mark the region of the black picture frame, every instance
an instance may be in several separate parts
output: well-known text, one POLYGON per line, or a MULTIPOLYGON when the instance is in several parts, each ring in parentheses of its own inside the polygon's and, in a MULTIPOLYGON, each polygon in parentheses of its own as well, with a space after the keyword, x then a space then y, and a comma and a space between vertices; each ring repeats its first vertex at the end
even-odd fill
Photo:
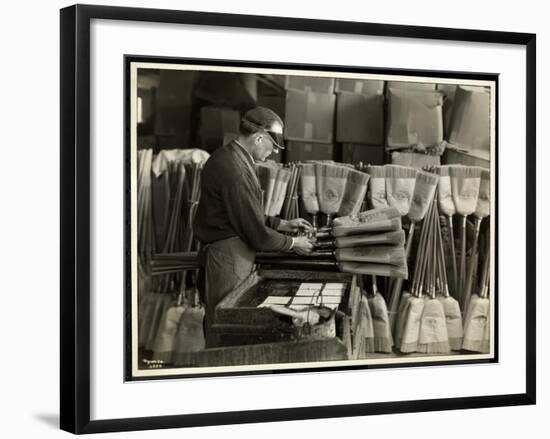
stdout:
POLYGON ((277 421, 460 409, 534 404, 536 399, 536 148, 536 38, 534 34, 395 25, 291 18, 83 5, 75 5, 61 10, 60 31, 61 60, 60 65, 61 194, 60 249, 61 253, 60 294, 61 335, 60 346, 60 424, 62 429, 74 433, 91 433, 277 421), (90 214, 90 22, 94 19, 171 23, 343 34, 521 45, 526 47, 526 176, 526 291, 530 292, 526 300, 526 359, 525 393, 502 395, 374 403, 193 414, 117 419, 90 420, 90 214))

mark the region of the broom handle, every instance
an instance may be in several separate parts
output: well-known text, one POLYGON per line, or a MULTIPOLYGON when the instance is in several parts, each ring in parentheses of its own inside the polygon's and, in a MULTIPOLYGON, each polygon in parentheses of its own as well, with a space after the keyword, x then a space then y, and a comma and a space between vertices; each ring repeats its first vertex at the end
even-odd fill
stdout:
POLYGON ((445 261, 443 241, 442 236, 440 223, 438 221, 437 226, 437 234, 439 250, 439 255, 440 273, 442 285, 444 292, 445 298, 450 296, 449 292, 447 275, 445 261))
MULTIPOLYGON (((390 296, 389 305, 389 313, 390 327, 393 328, 395 324, 396 315, 398 306, 400 299, 402 288, 403 283, 403 279, 399 278, 394 281, 390 296)), ((407 238, 405 257, 406 263, 408 263, 408 261, 412 245, 415 227, 415 222, 412 221, 410 225, 409 234, 407 238)))
POLYGON ((423 257, 421 263, 419 274, 418 291, 416 295, 417 297, 421 297, 424 290, 424 283, 427 276, 427 272, 429 253, 430 237, 432 233, 433 215, 434 211, 433 204, 429 212, 429 216, 425 217, 427 222, 426 224, 427 228, 423 253, 423 257))
POLYGON ((471 295, 471 291, 473 279, 475 268, 476 263, 478 259, 476 256, 481 223, 482 219, 476 217, 475 228, 475 232, 473 246, 471 255, 468 266, 466 278, 464 285, 464 295, 462 305, 464 308, 469 301, 471 295))
POLYGON ((460 263, 459 284, 458 282, 459 288, 459 294, 462 300, 464 297, 464 291, 466 256, 466 229, 467 217, 463 215, 462 219, 461 230, 461 252, 460 263))
POLYGON ((422 261, 424 257, 424 248, 426 240, 428 224, 428 219, 431 214, 431 210, 434 206, 430 204, 427 212, 424 218, 419 241, 417 249, 417 253, 415 262, 415 266, 413 278, 413 282, 411 294, 415 294, 418 289, 418 283, 420 275, 420 269, 422 261))
POLYGON ((452 214, 447 216, 448 223, 449 235, 449 239, 451 254, 451 265, 453 276, 453 291, 455 296, 457 296, 458 289, 458 285, 457 283, 458 279, 458 275, 456 259, 456 255, 454 235, 454 230, 452 214))
POLYGON ((483 298, 487 297, 488 293, 489 276, 490 268, 490 242, 489 237, 487 240, 486 251, 483 268, 482 275, 481 283, 480 288, 481 286, 481 292, 480 296, 483 298))

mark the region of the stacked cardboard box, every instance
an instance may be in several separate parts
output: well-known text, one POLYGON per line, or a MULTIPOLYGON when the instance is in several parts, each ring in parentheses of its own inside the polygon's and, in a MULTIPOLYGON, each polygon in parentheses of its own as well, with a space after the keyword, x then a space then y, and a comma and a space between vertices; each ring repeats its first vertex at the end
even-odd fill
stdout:
POLYGON ((383 132, 384 100, 383 95, 384 81, 338 79, 336 88, 337 94, 336 141, 344 143, 379 145, 383 144, 383 132))
POLYGON ((448 138, 449 143, 468 150, 490 151, 490 90, 483 87, 458 86, 456 90, 448 138))
POLYGON ((192 93, 196 78, 196 72, 192 71, 170 70, 161 70, 160 75, 156 101, 157 103, 156 114, 155 135, 165 137, 177 137, 177 143, 184 147, 189 147, 191 128, 192 102, 192 93))
POLYGON ((385 154, 386 154, 384 145, 370 145, 360 144, 344 143, 342 146, 342 160, 344 163, 348 163, 356 165, 361 162, 366 165, 368 164, 373 165, 381 165, 385 164, 385 154))
POLYGON ((231 134, 236 135, 238 132, 240 120, 240 113, 232 109, 220 107, 209 106, 201 107, 200 116, 199 132, 201 143, 201 147, 207 151, 211 151, 223 145, 224 143, 224 135, 226 140, 231 137, 231 134))
POLYGON ((307 160, 332 160, 334 157, 334 144, 328 144, 305 142, 298 142, 288 141, 286 144, 286 149, 285 153, 286 157, 286 162, 296 162, 298 161, 303 162, 307 160))
POLYGON ((285 129, 284 136, 287 143, 292 142, 291 147, 287 149, 286 162, 310 159, 332 159, 334 135, 334 121, 335 107, 334 78, 289 76, 285 82, 286 93, 285 112, 285 129))

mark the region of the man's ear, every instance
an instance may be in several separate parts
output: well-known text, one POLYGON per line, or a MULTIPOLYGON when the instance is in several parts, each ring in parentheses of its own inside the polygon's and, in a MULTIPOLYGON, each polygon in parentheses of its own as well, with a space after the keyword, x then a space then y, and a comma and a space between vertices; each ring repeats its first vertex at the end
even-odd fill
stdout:
POLYGON ((259 144, 263 139, 263 134, 257 134, 255 138, 255 143, 259 144))

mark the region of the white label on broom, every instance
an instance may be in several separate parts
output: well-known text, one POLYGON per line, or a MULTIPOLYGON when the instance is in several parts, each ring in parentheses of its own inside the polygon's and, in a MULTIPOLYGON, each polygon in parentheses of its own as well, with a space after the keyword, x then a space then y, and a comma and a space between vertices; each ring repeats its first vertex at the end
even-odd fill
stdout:
POLYGON ((355 84, 354 89, 355 93, 360 94, 363 92, 363 87, 364 85, 362 81, 356 81, 355 84))

